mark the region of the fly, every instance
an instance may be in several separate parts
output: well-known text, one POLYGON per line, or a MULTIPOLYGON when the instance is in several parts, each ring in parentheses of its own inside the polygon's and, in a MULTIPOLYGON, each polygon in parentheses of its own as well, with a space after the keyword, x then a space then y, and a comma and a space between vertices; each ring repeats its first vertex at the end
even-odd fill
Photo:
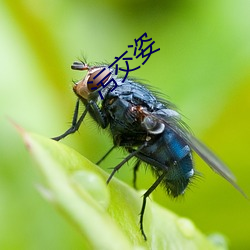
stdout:
POLYGON ((146 206, 147 197, 152 193, 159 184, 163 185, 170 196, 176 197, 184 193, 195 173, 194 164, 192 157, 192 151, 196 152, 211 168, 229 182, 240 192, 246 197, 244 193, 236 183, 236 179, 232 173, 220 159, 202 143, 190 133, 181 119, 180 114, 175 110, 175 106, 168 101, 159 98, 144 85, 128 78, 125 81, 114 74, 113 69, 106 65, 90 66, 83 62, 74 62, 71 67, 73 70, 87 70, 87 75, 73 86, 73 90, 78 98, 76 104, 71 127, 63 134, 52 139, 58 141, 78 130, 87 113, 89 113, 96 123, 100 125, 102 129, 108 129, 112 136, 114 145, 104 156, 98 163, 108 156, 113 149, 117 147, 124 147, 128 153, 124 160, 115 166, 107 181, 108 184, 116 172, 127 162, 134 157, 137 159, 134 169, 134 186, 136 181, 136 172, 143 162, 149 165, 157 178, 148 190, 144 193, 140 216, 140 229, 145 240, 146 236, 143 226, 143 218, 146 206), (84 111, 78 118, 80 101, 85 107, 84 111))

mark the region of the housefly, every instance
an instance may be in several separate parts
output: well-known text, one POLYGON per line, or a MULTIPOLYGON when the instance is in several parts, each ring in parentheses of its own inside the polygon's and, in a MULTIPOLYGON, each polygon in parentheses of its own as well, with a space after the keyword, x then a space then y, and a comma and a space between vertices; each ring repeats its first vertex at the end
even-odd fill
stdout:
POLYGON ((146 240, 146 235, 143 228, 143 219, 147 198, 155 189, 161 183, 171 197, 176 197, 183 194, 195 173, 194 164, 192 157, 192 151, 196 152, 213 170, 219 174, 229 182, 239 191, 244 195, 242 191, 235 181, 235 177, 222 161, 215 156, 208 148, 191 134, 181 119, 180 114, 176 111, 175 106, 168 101, 158 98, 147 86, 128 78, 123 83, 122 79, 115 75, 113 70, 106 65, 90 66, 83 62, 74 62, 71 68, 75 70, 84 70, 88 72, 85 77, 74 85, 73 90, 78 98, 76 104, 71 127, 63 134, 52 139, 57 141, 78 130, 87 113, 89 113, 96 123, 104 129, 108 128, 112 136, 114 145, 98 163, 106 157, 115 147, 124 147, 129 154, 113 170, 107 181, 108 184, 116 172, 127 162, 132 158, 137 158, 134 168, 134 185, 136 178, 136 172, 142 163, 149 165, 156 177, 156 180, 148 190, 144 193, 140 216, 140 229, 145 240, 146 240), (78 115, 80 102, 85 106, 85 110, 80 116, 78 115), (106 75, 102 73, 106 71, 106 75))

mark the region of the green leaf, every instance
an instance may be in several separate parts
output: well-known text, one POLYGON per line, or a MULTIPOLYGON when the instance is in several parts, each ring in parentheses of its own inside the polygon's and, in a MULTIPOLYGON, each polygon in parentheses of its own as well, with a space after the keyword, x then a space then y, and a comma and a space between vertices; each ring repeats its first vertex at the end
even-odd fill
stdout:
POLYGON ((40 171, 43 174, 46 187, 39 185, 39 190, 47 200, 53 204, 81 233, 84 239, 85 244, 82 249, 109 249, 107 250, 151 249, 226 249, 225 244, 220 245, 216 245, 209 241, 206 236, 201 233, 189 219, 179 217, 173 213, 158 205, 148 198, 144 220, 144 227, 148 240, 145 242, 139 229, 139 215, 142 201, 141 197, 143 193, 135 190, 113 177, 109 185, 106 185, 108 174, 85 158, 74 150, 56 141, 23 131, 19 128, 25 143, 30 153, 36 161, 40 171))

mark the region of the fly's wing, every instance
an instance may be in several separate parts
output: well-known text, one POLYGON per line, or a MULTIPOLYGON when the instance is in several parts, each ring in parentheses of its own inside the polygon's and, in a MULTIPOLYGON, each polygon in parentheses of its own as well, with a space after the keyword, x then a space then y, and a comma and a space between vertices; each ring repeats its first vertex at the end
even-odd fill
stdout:
POLYGON ((172 130, 183 140, 211 167, 214 171, 220 175, 235 187, 241 194, 247 198, 249 198, 247 196, 242 190, 236 183, 236 179, 234 175, 222 161, 209 149, 201 142, 190 133, 187 128, 183 124, 178 116, 174 115, 170 115, 169 111, 165 111, 165 115, 162 114, 162 110, 161 112, 157 114, 157 112, 153 114, 152 115, 161 122, 167 127, 168 127, 172 130))
POLYGON ((194 151, 210 166, 213 170, 224 178, 236 188, 241 194, 247 198, 248 198, 241 188, 237 185, 235 176, 233 174, 225 164, 209 149, 201 142, 196 138, 190 134, 186 134, 185 137, 181 136, 194 151))

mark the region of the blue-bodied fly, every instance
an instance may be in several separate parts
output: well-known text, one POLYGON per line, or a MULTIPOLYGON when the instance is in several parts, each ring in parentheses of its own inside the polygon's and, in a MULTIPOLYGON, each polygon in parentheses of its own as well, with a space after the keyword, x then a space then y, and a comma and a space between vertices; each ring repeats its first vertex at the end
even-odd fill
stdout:
POLYGON ((146 240, 146 235, 143 228, 143 219, 147 198, 159 184, 162 184, 170 196, 175 197, 183 194, 189 184, 195 173, 194 164, 192 157, 192 151, 196 152, 213 170, 219 174, 234 186, 240 192, 245 195, 238 185, 236 184, 235 177, 222 161, 215 156, 208 148, 191 134, 181 119, 180 115, 176 110, 174 105, 167 101, 160 98, 145 85, 128 78, 123 82, 108 65, 102 65, 90 66, 84 62, 74 62, 71 68, 75 70, 87 70, 86 76, 74 85, 73 89, 78 98, 75 109, 71 127, 63 134, 52 139, 57 141, 78 130, 87 113, 89 113, 96 123, 104 129, 108 129, 113 139, 113 146, 98 163, 100 163, 115 147, 121 147, 125 148, 128 154, 113 170, 107 181, 108 184, 116 172, 127 162, 132 158, 137 158, 134 168, 134 186, 136 179, 136 172, 142 163, 149 165, 157 178, 150 188, 144 193, 140 216, 140 229, 145 240, 146 240), (81 101, 85 107, 84 112, 79 115, 79 107, 81 101))

